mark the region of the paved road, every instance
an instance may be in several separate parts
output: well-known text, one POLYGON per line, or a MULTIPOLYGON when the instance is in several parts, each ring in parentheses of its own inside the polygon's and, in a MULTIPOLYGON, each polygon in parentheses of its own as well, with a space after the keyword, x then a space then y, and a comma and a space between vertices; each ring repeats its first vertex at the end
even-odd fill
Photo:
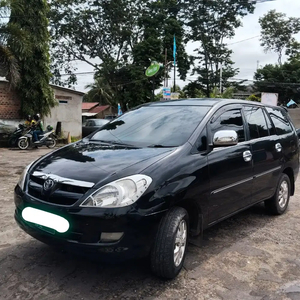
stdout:
POLYGON ((258 205, 207 230, 199 247, 190 245, 184 269, 174 281, 162 281, 151 275, 146 260, 116 265, 105 265, 55 250, 35 240, 19 229, 13 218, 14 209, 13 190, 19 176, 26 164, 48 152, 48 148, 28 151, 0 149, 0 218, 1 222, 0 233, 0 299, 42 300, 113 299, 172 299, 241 300, 300 300, 300 192, 299 179, 297 193, 291 200, 288 212, 284 216, 276 217, 266 215, 262 205, 258 205))

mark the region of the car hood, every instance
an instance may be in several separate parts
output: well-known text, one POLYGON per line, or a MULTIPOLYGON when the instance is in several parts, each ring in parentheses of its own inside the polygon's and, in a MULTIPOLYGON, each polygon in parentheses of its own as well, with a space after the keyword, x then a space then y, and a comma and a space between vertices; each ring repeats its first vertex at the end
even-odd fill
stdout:
POLYGON ((174 151, 177 148, 137 148, 122 146, 80 142, 62 148, 48 155, 37 162, 30 171, 31 174, 35 171, 47 174, 53 174, 61 177, 96 183, 101 182, 114 175, 118 178, 127 176, 139 173, 150 165, 174 151))

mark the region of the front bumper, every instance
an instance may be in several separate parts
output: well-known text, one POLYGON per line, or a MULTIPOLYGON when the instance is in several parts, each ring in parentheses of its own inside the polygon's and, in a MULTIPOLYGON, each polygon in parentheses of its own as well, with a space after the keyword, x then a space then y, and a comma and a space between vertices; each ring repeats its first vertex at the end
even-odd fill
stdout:
POLYGON ((53 205, 42 202, 26 194, 17 186, 15 189, 14 199, 16 207, 15 212, 15 219, 18 225, 28 234, 44 243, 75 252, 79 254, 96 255, 99 259, 103 258, 108 261, 110 257, 114 260, 123 260, 142 257, 148 255, 153 244, 160 221, 165 212, 161 211, 156 213, 147 214, 147 212, 140 212, 129 207, 125 208, 111 209, 72 207, 53 205), (24 220, 22 216, 22 212, 25 207, 31 207, 46 211, 63 217, 69 221, 70 227, 68 231, 64 233, 59 233, 56 231, 24 220), (101 242, 100 237, 102 232, 123 232, 124 234, 120 240, 112 242, 101 242))

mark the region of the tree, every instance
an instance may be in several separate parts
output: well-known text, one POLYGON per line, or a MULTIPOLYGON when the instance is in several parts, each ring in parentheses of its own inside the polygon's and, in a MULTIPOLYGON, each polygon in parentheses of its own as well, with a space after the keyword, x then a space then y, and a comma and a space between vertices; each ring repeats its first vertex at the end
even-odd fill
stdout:
MULTIPOLYGON (((60 74, 63 68, 66 73, 73 74, 72 66, 73 60, 80 60, 92 65, 96 73, 94 78, 101 77, 106 81, 113 93, 115 101, 121 104, 122 110, 126 110, 126 103, 131 107, 141 103, 151 101, 153 85, 156 90, 161 84, 163 76, 163 72, 158 73, 155 77, 149 79, 145 75, 145 71, 152 61, 164 62, 165 47, 169 50, 167 60, 172 60, 173 35, 176 34, 178 66, 181 79, 185 78, 189 65, 189 61, 184 49, 183 40, 183 25, 179 17, 181 6, 174 0, 151 1, 143 0, 107 0, 101 1, 87 0, 51 0, 51 32, 53 39, 53 68, 56 82, 61 82, 60 74)), ((74 84, 76 76, 70 76, 67 84, 74 84)))
POLYGON ((117 103, 114 98, 113 92, 109 85, 105 80, 104 78, 100 77, 96 77, 94 83, 85 86, 85 88, 90 89, 84 96, 83 99, 84 102, 98 102, 102 104, 108 104, 112 106, 117 107, 117 103))
POLYGON ((30 114, 37 112, 44 116, 50 114, 50 108, 57 104, 53 95, 53 91, 49 85, 51 76, 50 69, 49 46, 48 20, 47 16, 49 12, 49 8, 46 0, 15 0, 11 2, 15 4, 10 7, 11 13, 8 26, 19 28, 23 31, 28 33, 27 42, 30 46, 30 53, 17 46, 13 39, 8 39, 7 42, 9 48, 18 62, 20 76, 20 80, 17 85, 16 90, 21 100, 21 112, 23 115, 30 114))
MULTIPOLYGON (((21 28, 16 24, 2 22, 0 25, 0 76, 5 77, 10 83, 11 87, 15 87, 20 79, 19 67, 18 62, 11 50, 8 44, 8 40, 12 44, 14 48, 21 52, 30 54, 31 52, 30 46, 27 41, 28 33, 21 28)), ((22 11, 22 7, 20 7, 16 1, 2 0, 0 3, 0 20, 5 20, 9 13, 11 7, 15 7, 22 11)))
POLYGON ((200 47, 195 50, 195 54, 193 58, 194 64, 193 73, 199 75, 194 86, 203 91, 208 98, 213 89, 219 84, 221 65, 223 73, 222 78, 223 86, 230 86, 228 79, 234 77, 239 71, 233 68, 233 63, 230 58, 232 53, 224 43, 224 39, 233 37, 235 33, 235 29, 242 25, 241 18, 247 14, 254 12, 254 3, 249 1, 229 0, 220 1, 201 0, 197 1, 185 1, 185 15, 186 19, 185 23, 189 33, 186 40, 200 43, 200 47))
POLYGON ((272 51, 276 52, 278 55, 278 63, 282 65, 282 57, 284 49, 288 52, 293 50, 289 48, 294 48, 295 44, 295 38, 292 36, 300 31, 300 18, 296 18, 292 17, 287 18, 286 15, 287 14, 276 12, 276 10, 272 10, 258 20, 261 27, 261 44, 264 48, 265 52, 272 51))
POLYGON ((281 65, 277 64, 273 65, 269 64, 260 69, 258 69, 254 76, 256 89, 261 92, 279 93, 279 103, 287 103, 291 98, 295 101, 300 101, 300 59, 293 58, 286 62, 281 65))

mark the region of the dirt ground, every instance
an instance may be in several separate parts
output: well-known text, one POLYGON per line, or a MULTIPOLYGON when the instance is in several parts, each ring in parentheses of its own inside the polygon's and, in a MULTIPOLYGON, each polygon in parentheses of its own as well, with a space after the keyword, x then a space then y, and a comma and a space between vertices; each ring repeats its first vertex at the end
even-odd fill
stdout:
POLYGON ((56 250, 35 240, 19 229, 13 218, 14 211, 13 190, 24 167, 33 160, 47 153, 48 148, 24 151, 0 148, 0 295, 0 299, 72 300, 83 299, 189 299, 226 300, 300 300, 300 192, 299 179, 296 184, 298 188, 295 196, 291 198, 289 209, 282 217, 266 216, 263 205, 258 205, 225 221, 206 231, 203 240, 198 246, 190 245, 183 270, 175 280, 163 281, 152 275, 146 260, 123 263, 116 265, 105 265, 56 250))

